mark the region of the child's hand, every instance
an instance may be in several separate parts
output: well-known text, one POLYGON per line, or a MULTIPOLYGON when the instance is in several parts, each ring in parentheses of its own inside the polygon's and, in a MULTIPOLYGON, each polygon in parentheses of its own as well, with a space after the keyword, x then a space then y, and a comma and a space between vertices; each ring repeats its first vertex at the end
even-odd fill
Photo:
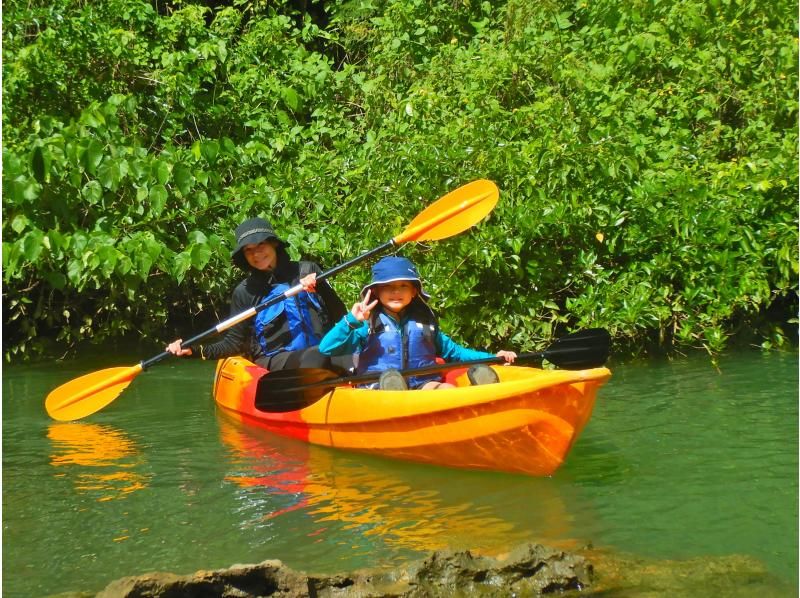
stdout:
POLYGON ((516 352, 510 351, 501 350, 496 353, 496 356, 504 359, 508 364, 513 363, 517 356, 516 352))
POLYGON ((354 317, 359 321, 364 321, 368 319, 372 309, 378 304, 378 300, 370 302, 371 293, 371 289, 368 289, 362 301, 353 305, 351 312, 354 317))
POLYGON ((304 291, 312 293, 316 292, 316 278, 317 274, 312 272, 298 281, 303 287, 304 291))

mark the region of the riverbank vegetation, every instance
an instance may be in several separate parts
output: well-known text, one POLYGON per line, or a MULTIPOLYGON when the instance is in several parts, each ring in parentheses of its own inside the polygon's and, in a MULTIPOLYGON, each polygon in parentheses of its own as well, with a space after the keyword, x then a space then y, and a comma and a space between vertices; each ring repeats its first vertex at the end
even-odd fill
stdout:
MULTIPOLYGON (((767 348, 787 346, 796 336, 798 257, 797 13, 791 3, 718 0, 635 2, 360 0, 231 0, 220 2, 115 0, 11 2, 3 5, 3 273, 4 353, 7 360, 62 353, 85 339, 97 343, 132 335, 161 343, 206 329, 228 315, 229 293, 240 275, 229 262, 233 228, 246 216, 267 216, 299 256, 334 266, 395 236, 425 206, 461 184, 483 177, 497 182, 502 196, 490 218, 457 238, 402 250, 417 262, 446 329, 471 346, 534 348, 567 330, 605 326, 628 353, 722 350, 736 337, 767 348)), ((369 274, 362 266, 337 276, 332 283, 348 305, 369 274)))

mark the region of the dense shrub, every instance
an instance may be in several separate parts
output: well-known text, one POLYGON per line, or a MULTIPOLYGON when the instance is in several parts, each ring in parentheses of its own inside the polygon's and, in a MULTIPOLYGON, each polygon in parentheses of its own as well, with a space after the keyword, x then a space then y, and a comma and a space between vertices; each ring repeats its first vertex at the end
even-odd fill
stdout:
MULTIPOLYGON (((629 351, 685 350, 696 346, 719 353, 737 332, 768 347, 786 346, 797 311, 798 244, 797 75, 796 15, 789 3, 685 0, 674 2, 455 2, 354 0, 319 3, 236 1, 225 4, 161 3, 127 0, 74 3, 65 1, 43 3, 6 2, 3 13, 3 245, 4 351, 7 360, 61 349, 87 338, 99 342, 131 333, 159 342, 204 329, 227 315, 227 299, 237 276, 228 260, 232 229, 244 216, 267 215, 292 245, 292 252, 333 266, 393 237, 425 206, 455 187, 477 178, 492 178, 501 188, 501 201, 489 219, 458 238, 402 250, 419 263, 448 331, 468 345, 529 349, 573 327, 606 326, 629 351)), ((363 266, 332 281, 348 304, 369 274, 363 266)))

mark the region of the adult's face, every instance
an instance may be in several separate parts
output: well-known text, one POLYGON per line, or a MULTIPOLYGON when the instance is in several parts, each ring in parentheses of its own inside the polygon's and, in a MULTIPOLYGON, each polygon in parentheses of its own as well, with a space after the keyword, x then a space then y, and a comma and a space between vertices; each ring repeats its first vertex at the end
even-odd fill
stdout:
POLYGON ((244 246, 243 253, 249 265, 255 269, 266 272, 274 270, 277 265, 277 243, 271 239, 257 244, 248 244, 244 246))

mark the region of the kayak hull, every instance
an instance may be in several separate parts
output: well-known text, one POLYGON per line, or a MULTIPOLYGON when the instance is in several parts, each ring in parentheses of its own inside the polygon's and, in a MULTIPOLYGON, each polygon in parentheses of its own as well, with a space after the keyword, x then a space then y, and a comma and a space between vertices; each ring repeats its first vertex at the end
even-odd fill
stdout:
POLYGON ((340 386, 305 408, 281 413, 264 412, 254 408, 258 381, 267 371, 239 356, 218 362, 214 385, 214 400, 221 409, 244 423, 314 444, 375 454, 387 457, 452 467, 511 472, 539 476, 550 476, 560 467, 591 416, 597 391, 612 375, 606 367, 578 371, 552 370, 513 366, 494 367, 501 381, 496 384, 470 386, 464 372, 447 377, 458 387, 444 390, 384 391, 340 386))

